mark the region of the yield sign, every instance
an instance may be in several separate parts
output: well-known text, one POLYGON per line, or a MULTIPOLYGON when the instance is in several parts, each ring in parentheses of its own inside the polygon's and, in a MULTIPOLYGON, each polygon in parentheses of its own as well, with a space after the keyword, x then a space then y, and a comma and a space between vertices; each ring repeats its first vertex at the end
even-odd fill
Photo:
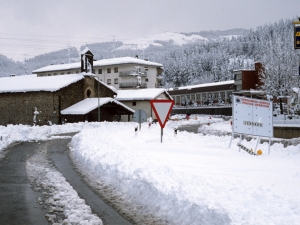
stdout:
POLYGON ((174 104, 174 101, 172 100, 150 100, 150 103, 153 110, 156 116, 161 127, 161 128, 165 128, 164 127, 167 121, 167 117, 168 118, 174 104))

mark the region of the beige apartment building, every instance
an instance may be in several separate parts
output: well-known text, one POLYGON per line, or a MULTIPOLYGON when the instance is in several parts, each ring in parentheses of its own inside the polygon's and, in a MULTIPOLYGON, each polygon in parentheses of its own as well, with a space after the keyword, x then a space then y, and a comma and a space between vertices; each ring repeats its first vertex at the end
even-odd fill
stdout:
POLYGON ((130 89, 134 89, 153 88, 157 88, 161 86, 162 75, 163 69, 163 65, 159 63, 152 62, 145 59, 138 59, 138 57, 123 57, 107 59, 100 60, 94 61, 92 52, 87 48, 81 52, 81 61, 87 61, 87 64, 82 66, 82 62, 66 64, 51 65, 32 71, 33 74, 37 74, 37 76, 50 76, 70 74, 78 74, 83 71, 87 72, 91 72, 100 78, 100 80, 108 85, 113 86, 114 88, 123 90, 130 89), (86 60, 82 57, 85 57, 89 60, 86 60))

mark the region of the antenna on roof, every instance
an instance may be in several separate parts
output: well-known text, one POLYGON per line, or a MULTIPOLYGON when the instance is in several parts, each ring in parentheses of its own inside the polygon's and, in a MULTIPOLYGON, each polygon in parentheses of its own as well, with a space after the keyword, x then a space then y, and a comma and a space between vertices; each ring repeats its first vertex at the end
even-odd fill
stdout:
POLYGON ((68 54, 67 52, 68 60, 69 65, 70 63, 70 54, 71 48, 69 44, 67 45, 68 49, 68 54))
POLYGON ((24 67, 25 71, 25 75, 27 75, 27 69, 26 62, 27 58, 26 60, 27 57, 26 56, 28 55, 24 54, 24 65, 25 69, 24 67))
POLYGON ((113 58, 115 58, 115 37, 114 39, 115 35, 113 35, 113 58))

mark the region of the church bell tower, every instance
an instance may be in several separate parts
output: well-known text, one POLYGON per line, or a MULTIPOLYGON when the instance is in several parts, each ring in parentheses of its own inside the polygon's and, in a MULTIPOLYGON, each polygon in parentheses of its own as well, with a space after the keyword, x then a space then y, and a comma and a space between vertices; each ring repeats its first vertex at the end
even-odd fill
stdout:
POLYGON ((90 50, 86 47, 81 53, 81 72, 92 73, 93 73, 93 56, 94 56, 90 50))

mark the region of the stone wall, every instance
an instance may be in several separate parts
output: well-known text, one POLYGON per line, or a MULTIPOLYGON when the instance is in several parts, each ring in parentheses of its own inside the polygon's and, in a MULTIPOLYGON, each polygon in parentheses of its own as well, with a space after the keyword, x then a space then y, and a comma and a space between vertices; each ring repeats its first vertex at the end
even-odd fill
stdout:
POLYGON ((281 126, 283 125, 277 126, 275 125, 273 130, 274 134, 274 138, 281 138, 286 139, 299 138, 300 136, 300 127, 286 126, 287 127, 281 126))
POLYGON ((34 116, 35 106, 39 113, 36 117, 36 125, 44 125, 49 124, 49 120, 50 121, 55 124, 60 123, 60 111, 82 100, 83 100, 83 82, 85 81, 81 80, 55 92, 48 92, 44 91, 34 92, 5 93, 0 93, 0 125, 15 124, 25 124, 32 125, 34 116))
MULTIPOLYGON (((54 124, 61 124, 61 118, 60 111, 65 109, 79 102, 88 97, 97 97, 98 89, 98 82, 93 77, 87 76, 84 79, 69 85, 55 92, 45 91, 0 93, 0 125, 15 124, 24 124, 33 125, 35 107, 39 113, 36 117, 36 125, 48 125, 50 122, 54 124), (90 95, 86 96, 89 89, 90 95)), ((104 85, 100 84, 99 87, 99 97, 113 97, 115 93, 104 85)))

